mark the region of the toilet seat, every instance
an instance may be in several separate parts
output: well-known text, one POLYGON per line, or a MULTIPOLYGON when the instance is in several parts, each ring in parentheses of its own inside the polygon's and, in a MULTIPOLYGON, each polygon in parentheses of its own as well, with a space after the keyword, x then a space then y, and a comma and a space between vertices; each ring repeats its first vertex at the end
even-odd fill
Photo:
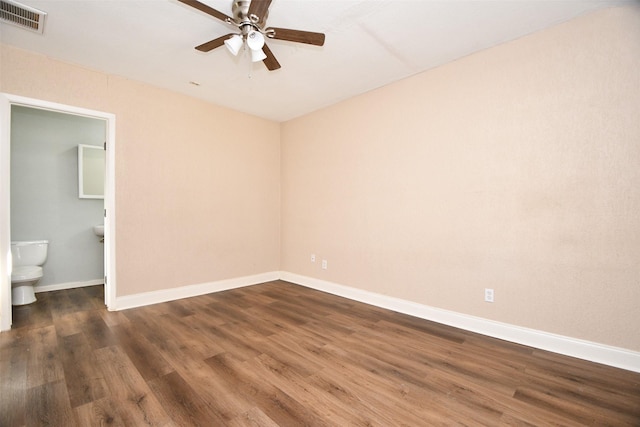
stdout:
POLYGON ((12 273, 11 278, 11 282, 14 283, 33 281, 42 277, 43 275, 43 271, 42 267, 38 266, 21 266, 17 267, 14 267, 12 273))

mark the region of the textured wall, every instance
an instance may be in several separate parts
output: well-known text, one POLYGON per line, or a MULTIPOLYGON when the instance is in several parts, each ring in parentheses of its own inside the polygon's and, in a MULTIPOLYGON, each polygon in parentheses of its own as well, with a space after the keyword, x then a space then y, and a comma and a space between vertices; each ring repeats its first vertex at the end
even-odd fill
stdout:
POLYGON ((117 295, 122 296, 275 271, 279 269, 280 124, 205 103, 195 99, 126 79, 100 73, 6 46, 1 46, 0 69, 0 88, 3 92, 116 114, 116 243, 117 295))
POLYGON ((282 130, 282 270, 489 319, 640 351, 640 263, 640 125, 640 11, 639 7, 603 10, 479 53, 284 124, 282 130), (311 253, 329 261, 326 272, 308 259, 311 253), (495 288, 495 304, 483 302, 483 288, 495 288))

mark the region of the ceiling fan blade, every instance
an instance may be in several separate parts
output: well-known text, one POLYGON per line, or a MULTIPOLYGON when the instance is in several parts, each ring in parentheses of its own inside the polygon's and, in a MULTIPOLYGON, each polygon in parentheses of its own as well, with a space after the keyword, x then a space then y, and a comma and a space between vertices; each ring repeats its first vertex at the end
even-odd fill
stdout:
POLYGON ((267 57, 263 60, 263 62, 267 68, 271 71, 281 68, 281 66, 270 49, 267 47, 266 43, 263 47, 263 51, 267 57))
POLYGON ((225 14, 211 7, 196 0, 177 0, 183 3, 199 10, 212 16, 225 22, 227 22, 228 19, 231 20, 231 18, 225 14))
POLYGON ((248 16, 255 15, 259 18, 259 23, 264 24, 264 18, 268 11, 268 9, 272 0, 251 0, 248 11, 248 16))
POLYGON ((223 45, 226 39, 227 39, 234 35, 235 34, 227 34, 195 47, 195 49, 200 51, 203 52, 208 52, 214 49, 223 45))
POLYGON ((321 33, 279 28, 270 27, 265 30, 268 36, 275 39, 283 40, 314 45, 323 46, 325 41, 325 35, 321 33), (268 32, 271 30, 275 31, 272 37, 268 32))

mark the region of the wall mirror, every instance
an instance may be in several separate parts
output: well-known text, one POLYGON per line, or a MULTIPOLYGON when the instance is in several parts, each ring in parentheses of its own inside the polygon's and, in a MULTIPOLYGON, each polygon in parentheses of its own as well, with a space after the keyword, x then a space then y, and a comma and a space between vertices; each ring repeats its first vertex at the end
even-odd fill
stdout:
POLYGON ((104 199, 105 156, 105 151, 102 146, 97 146, 81 144, 78 147, 79 198, 96 199, 104 199))

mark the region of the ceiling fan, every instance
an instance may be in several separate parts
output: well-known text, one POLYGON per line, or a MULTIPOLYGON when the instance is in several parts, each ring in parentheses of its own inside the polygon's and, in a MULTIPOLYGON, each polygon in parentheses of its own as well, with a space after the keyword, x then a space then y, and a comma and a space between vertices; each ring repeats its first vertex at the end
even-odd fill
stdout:
POLYGON ((272 0, 234 0, 232 6, 232 17, 196 0, 179 0, 180 2, 195 8, 237 28, 240 33, 230 33, 195 47, 199 51, 208 52, 225 44, 232 54, 236 55, 245 43, 250 50, 253 62, 262 61, 270 71, 282 68, 265 42, 265 38, 289 41, 319 46, 323 46, 325 39, 325 35, 320 33, 265 26, 269 11, 268 10, 272 0))

